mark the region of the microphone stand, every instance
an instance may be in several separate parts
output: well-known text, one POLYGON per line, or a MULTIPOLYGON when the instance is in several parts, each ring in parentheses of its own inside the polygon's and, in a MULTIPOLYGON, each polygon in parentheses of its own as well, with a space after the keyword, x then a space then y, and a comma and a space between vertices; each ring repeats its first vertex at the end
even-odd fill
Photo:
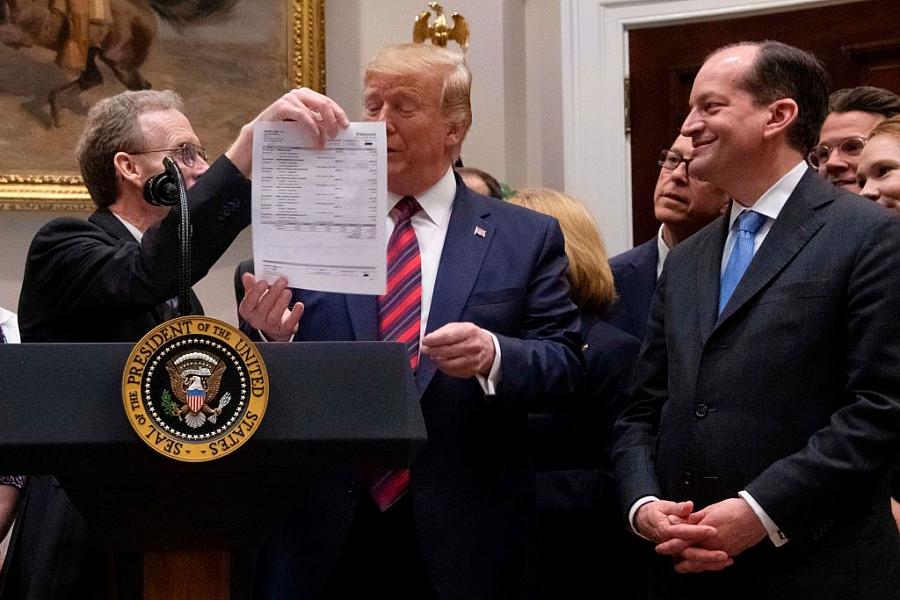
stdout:
POLYGON ((189 212, 187 190, 181 171, 174 159, 167 156, 162 159, 167 175, 174 179, 178 192, 178 199, 180 211, 179 238, 178 287, 178 316, 186 316, 192 314, 192 305, 190 293, 191 285, 191 235, 192 231, 189 212))

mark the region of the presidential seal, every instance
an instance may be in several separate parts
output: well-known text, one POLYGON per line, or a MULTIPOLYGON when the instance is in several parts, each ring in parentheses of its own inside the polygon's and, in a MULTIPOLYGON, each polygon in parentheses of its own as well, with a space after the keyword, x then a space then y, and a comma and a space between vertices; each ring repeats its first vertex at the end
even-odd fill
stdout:
POLYGON ((124 408, 130 423, 141 439, 156 451, 172 459, 189 462, 209 461, 229 454, 246 442, 260 425, 268 400, 268 379, 265 367, 257 348, 243 333, 224 322, 201 316, 187 316, 168 321, 152 330, 133 348, 123 374, 122 386, 124 408))

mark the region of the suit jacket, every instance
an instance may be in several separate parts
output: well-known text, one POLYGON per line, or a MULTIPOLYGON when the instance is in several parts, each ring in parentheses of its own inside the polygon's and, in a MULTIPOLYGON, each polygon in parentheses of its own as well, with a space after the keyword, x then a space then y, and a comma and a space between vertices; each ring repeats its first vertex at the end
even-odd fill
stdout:
POLYGON ((900 221, 875 204, 832 186, 809 170, 795 188, 721 315, 716 313, 723 244, 727 235, 727 219, 721 218, 671 251, 658 286, 635 376, 635 391, 620 422, 615 461, 624 510, 646 494, 677 501, 692 499, 698 508, 748 491, 791 541, 777 549, 766 539, 737 558, 735 565, 717 574, 674 576, 670 563, 657 573, 665 586, 653 597, 733 597, 736 590, 753 598, 890 598, 900 586, 900 540, 888 508, 889 471, 900 451, 900 353, 900 221))
POLYGON ((614 435, 613 426, 623 410, 630 388, 632 369, 636 360, 640 344, 639 340, 603 321, 599 314, 582 312, 582 324, 583 352, 586 364, 584 381, 578 393, 571 398, 556 403, 552 412, 533 413, 528 416, 529 443, 536 471, 554 472, 576 470, 590 479, 590 493, 585 489, 551 489, 539 490, 539 495, 544 495, 547 509, 588 508, 592 507, 594 487, 601 470, 608 476, 611 472, 611 458, 614 435))
MULTIPOLYGON (((37 233, 29 249, 18 310, 22 342, 135 342, 165 318, 159 305, 177 294, 178 235, 179 213, 177 206, 160 224, 147 230, 140 245, 110 210, 98 209, 87 221, 66 217, 50 221, 37 233)), ((90 598, 100 595, 104 565, 98 543, 92 539, 82 519, 54 477, 34 477, 29 481, 0 585, 0 597, 13 599, 90 598)), ((189 191, 192 224, 192 283, 201 279, 250 220, 250 183, 226 158, 219 159, 189 191)), ((202 312, 198 299, 192 296, 195 312, 202 312)), ((114 480, 97 485, 115 485, 114 480)))
POLYGON ((611 456, 614 437, 613 427, 625 404, 630 388, 632 370, 640 345, 639 340, 609 324, 598 313, 582 311, 582 333, 586 366, 584 383, 577 394, 548 413, 530 414, 528 419, 529 441, 536 473, 540 552, 540 598, 586 598, 596 596, 600 580, 605 597, 623 600, 634 597, 636 584, 640 579, 635 572, 641 558, 634 553, 635 543, 624 530, 618 517, 614 480, 611 475, 611 456), (626 551, 621 544, 629 544, 626 551))
MULTIPOLYGON (((26 342, 93 342, 136 341, 161 321, 158 306, 177 294, 178 236, 179 212, 176 207, 158 226, 148 228, 140 245, 117 218, 107 209, 99 209, 86 220, 66 217, 52 220, 38 231, 29 249, 18 308, 22 340, 26 342)), ((249 221, 249 182, 226 158, 215 163, 190 191, 192 234, 192 284, 201 279, 249 221)))
MULTIPOLYGON (((468 191, 457 175, 457 191, 439 265, 426 332, 434 331, 450 322, 471 322, 496 334, 501 347, 501 374, 496 396, 486 398, 475 378, 459 379, 442 374, 424 354, 414 378, 429 439, 412 465, 410 491, 418 540, 433 586, 441 598, 515 598, 528 596, 528 549, 534 521, 534 475, 527 457, 526 426, 527 411, 574 391, 582 378, 578 311, 569 299, 563 238, 555 219, 468 191), (478 226, 487 233, 482 237, 473 233, 478 226)), ((318 490, 314 495, 323 502, 305 498, 308 520, 295 524, 296 533, 282 540, 295 557, 275 559, 277 572, 262 578, 273 582, 270 597, 313 596, 333 567, 360 493, 367 493, 357 474, 333 475, 333 494, 318 490), (307 540, 297 545, 301 533, 307 540)), ((376 297, 295 290, 294 299, 306 305, 296 340, 378 340, 376 297)))
POLYGON ((611 258, 609 262, 613 273, 618 298, 609 313, 608 322, 641 340, 645 333, 650 306, 657 283, 657 265, 659 256, 657 238, 654 238, 632 249, 611 258))

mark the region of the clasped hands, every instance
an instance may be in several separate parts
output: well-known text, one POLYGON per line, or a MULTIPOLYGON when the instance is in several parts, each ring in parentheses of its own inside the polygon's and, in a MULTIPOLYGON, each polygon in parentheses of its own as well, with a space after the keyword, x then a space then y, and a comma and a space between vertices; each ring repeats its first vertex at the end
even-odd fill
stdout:
MULTIPOLYGON (((449 323, 422 338, 421 352, 432 359, 439 370, 453 377, 468 378, 477 375, 487 376, 494 362, 495 350, 492 336, 485 330, 472 323, 449 323)), ((257 280, 252 273, 244 273, 241 278, 245 293, 237 311, 247 324, 258 330, 270 341, 288 341, 297 333, 305 306, 299 301, 290 306, 292 295, 285 278, 278 278, 271 286, 265 280, 257 280)))
POLYGON ((694 512, 693 502, 652 501, 640 507, 634 518, 637 531, 657 543, 656 553, 673 557, 675 570, 680 573, 691 573, 722 570, 732 565, 736 556, 766 538, 765 527, 743 498, 729 498, 694 512))

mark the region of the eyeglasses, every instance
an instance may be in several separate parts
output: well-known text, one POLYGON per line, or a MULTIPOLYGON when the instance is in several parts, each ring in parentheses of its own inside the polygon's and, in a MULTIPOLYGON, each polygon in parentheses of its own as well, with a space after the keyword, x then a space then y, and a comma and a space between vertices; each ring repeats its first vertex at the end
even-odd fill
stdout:
POLYGON ((686 172, 687 172, 690 163, 693 159, 685 158, 681 153, 676 150, 668 149, 665 148, 660 150, 658 161, 658 165, 663 168, 672 171, 676 170, 683 162, 686 172))
POLYGON ((185 143, 177 147, 148 150, 130 153, 136 155, 158 152, 170 152, 175 154, 185 166, 190 168, 194 166, 198 157, 205 162, 207 161, 207 151, 200 146, 190 143, 185 143))
POLYGON ((854 157, 859 156, 868 139, 861 137, 851 137, 840 141, 836 146, 829 146, 826 144, 820 144, 814 147, 808 155, 807 160, 810 166, 815 169, 819 169, 821 165, 827 162, 833 150, 838 150, 840 154, 846 157, 854 157))

